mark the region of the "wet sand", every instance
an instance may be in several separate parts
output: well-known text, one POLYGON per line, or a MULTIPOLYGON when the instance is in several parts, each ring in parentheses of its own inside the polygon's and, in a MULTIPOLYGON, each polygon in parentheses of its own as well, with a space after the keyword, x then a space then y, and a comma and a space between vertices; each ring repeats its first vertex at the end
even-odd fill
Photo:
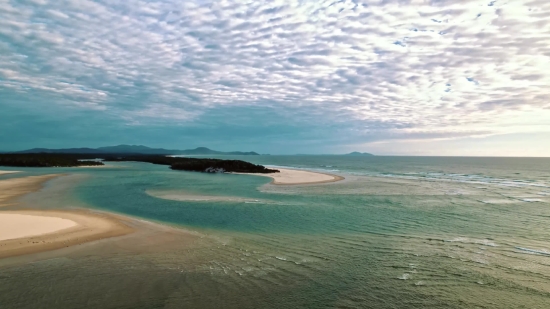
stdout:
POLYGON ((33 176, 24 177, 2 180, 0 180, 0 207, 15 205, 15 199, 24 195, 28 193, 36 191, 42 188, 43 184, 47 181, 60 176, 61 175, 49 174, 51 175, 33 176))

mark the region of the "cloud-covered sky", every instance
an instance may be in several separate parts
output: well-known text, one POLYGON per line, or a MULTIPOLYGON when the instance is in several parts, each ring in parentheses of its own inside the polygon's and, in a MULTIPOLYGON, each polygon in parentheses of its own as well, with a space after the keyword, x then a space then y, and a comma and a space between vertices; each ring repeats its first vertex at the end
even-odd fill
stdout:
POLYGON ((550 0, 375 1, 341 0, 321 1, 87 0, 0 0, 0 150, 13 150, 34 147, 61 147, 100 146, 123 143, 175 148, 205 146, 222 150, 253 150, 266 153, 341 153, 354 150, 374 152, 378 154, 550 156, 550 0))

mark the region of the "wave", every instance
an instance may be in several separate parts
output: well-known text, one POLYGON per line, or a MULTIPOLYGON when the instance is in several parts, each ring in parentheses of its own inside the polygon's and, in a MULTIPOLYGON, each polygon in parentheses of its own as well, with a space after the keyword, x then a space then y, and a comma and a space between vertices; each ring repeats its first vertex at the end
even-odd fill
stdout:
POLYGON ((522 201, 527 202, 543 202, 543 200, 542 199, 534 198, 525 198, 521 199, 522 201))
MULTIPOLYGON (((266 167, 271 168, 278 169, 276 168, 285 169, 291 169, 309 171, 315 171, 323 173, 323 172, 327 173, 334 172, 342 172, 338 169, 332 169, 313 167, 298 167, 292 166, 272 165, 265 165, 266 167)), ((326 166, 324 167, 328 167, 330 166, 326 166)))
POLYGON ((499 245, 497 244, 491 240, 487 239, 475 239, 464 237, 459 237, 449 240, 445 240, 445 242, 457 242, 471 244, 476 244, 493 247, 497 247, 499 245))
POLYGON ((539 255, 550 256, 550 252, 546 250, 542 249, 540 250, 532 249, 520 247, 515 247, 516 249, 521 251, 521 253, 535 254, 539 255))
POLYGON ((404 274, 403 274, 399 277, 396 279, 403 280, 407 280, 411 278, 411 275, 407 273, 406 273, 404 274))
MULTIPOLYGON (((441 181, 455 182, 485 185, 496 185, 505 187, 528 188, 550 188, 550 183, 544 182, 538 182, 533 180, 519 179, 515 179, 495 178, 478 174, 467 174, 445 173, 422 172, 392 173, 364 172, 350 172, 350 174, 361 176, 380 177, 395 178, 411 180, 418 180, 441 181)), ((486 189, 486 187, 478 187, 481 189, 486 189)))

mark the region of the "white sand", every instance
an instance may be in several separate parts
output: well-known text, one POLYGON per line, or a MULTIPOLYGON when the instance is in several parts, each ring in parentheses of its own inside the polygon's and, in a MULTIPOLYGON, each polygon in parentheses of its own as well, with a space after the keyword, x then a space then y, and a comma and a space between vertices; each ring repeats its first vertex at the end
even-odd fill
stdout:
POLYGON ((0 169, 0 175, 5 174, 16 173, 19 171, 1 171, 0 169))
POLYGON ((335 182, 336 181, 343 180, 344 178, 340 176, 316 172, 301 170, 287 169, 275 168, 280 171, 279 173, 259 174, 252 174, 255 175, 270 177, 273 179, 273 184, 280 185, 312 184, 319 183, 335 182))
POLYGON ((17 198, 40 189, 46 181, 61 176, 55 175, 32 176, 0 180, 0 259, 9 257, 58 249, 93 241, 128 234, 135 230, 126 223, 127 219, 113 214, 105 213, 95 213, 85 210, 8 210, 3 210, 1 206, 9 206, 14 207, 18 205, 17 198))
POLYGON ((6 213, 0 213, 0 241, 4 240, 21 238, 47 234, 63 230, 77 225, 76 222, 66 219, 55 217, 38 216, 6 213))

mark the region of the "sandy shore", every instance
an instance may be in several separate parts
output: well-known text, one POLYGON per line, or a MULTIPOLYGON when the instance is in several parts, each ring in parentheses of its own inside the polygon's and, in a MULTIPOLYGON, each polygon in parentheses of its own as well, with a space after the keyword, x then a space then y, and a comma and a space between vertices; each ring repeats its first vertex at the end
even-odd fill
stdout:
POLYGON ((0 169, 0 175, 5 174, 16 173, 19 171, 1 171, 0 169))
MULTIPOLYGON (((98 213, 87 210, 0 210, 0 258, 47 251, 84 243, 105 238, 124 235, 132 232, 134 230, 125 223, 125 219, 114 214, 98 213)), ((10 179, 0 181, 0 207, 17 205, 15 199, 23 195, 40 189, 47 181, 60 175, 45 175, 43 176, 33 176, 10 179)))
POLYGON ((19 213, 8 213, 4 212, 0 214, 0 241, 46 234, 55 232, 76 226, 78 224, 74 221, 56 217, 51 217, 37 216, 19 213))
POLYGON ((251 175, 257 175, 262 176, 269 177, 273 179, 272 184, 279 185, 287 185, 310 184, 314 184, 334 182, 339 181, 345 178, 340 176, 330 174, 301 170, 275 168, 280 171, 279 173, 261 174, 251 173, 251 175))

